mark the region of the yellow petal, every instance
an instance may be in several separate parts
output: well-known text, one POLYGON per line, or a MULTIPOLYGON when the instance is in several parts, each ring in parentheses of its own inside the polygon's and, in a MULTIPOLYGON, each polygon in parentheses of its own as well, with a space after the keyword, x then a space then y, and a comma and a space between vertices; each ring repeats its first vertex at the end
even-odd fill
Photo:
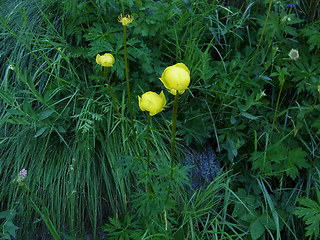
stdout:
POLYGON ((182 63, 178 63, 172 66, 174 66, 179 67, 185 69, 188 73, 190 76, 190 71, 186 65, 182 63))

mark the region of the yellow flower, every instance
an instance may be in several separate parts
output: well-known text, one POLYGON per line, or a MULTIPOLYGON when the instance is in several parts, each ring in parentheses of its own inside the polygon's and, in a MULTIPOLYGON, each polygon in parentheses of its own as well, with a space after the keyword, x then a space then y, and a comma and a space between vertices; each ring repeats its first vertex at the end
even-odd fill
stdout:
POLYGON ((184 93, 184 92, 188 87, 190 83, 190 72, 186 65, 182 63, 177 63, 177 64, 167 67, 162 74, 161 78, 160 79, 164 85, 169 91, 171 94, 176 95, 178 90, 179 95, 184 93))
POLYGON ((130 15, 126 15, 120 14, 119 18, 118 16, 118 21, 122 23, 123 26, 126 26, 130 24, 134 19, 134 17, 130 15))
POLYGON ((163 108, 166 104, 166 100, 163 91, 158 95, 157 93, 150 91, 145 93, 141 96, 142 97, 138 96, 139 104, 139 106, 142 111, 149 111, 150 116, 152 116, 164 110, 164 108, 163 108))
POLYGON ((97 54, 96 58, 96 62, 100 65, 106 67, 113 67, 113 65, 115 61, 115 59, 113 55, 109 53, 105 53, 105 54, 101 56, 100 54, 97 54))
POLYGON ((292 49, 291 50, 288 55, 289 55, 289 57, 293 60, 297 60, 299 58, 299 54, 298 50, 292 49))

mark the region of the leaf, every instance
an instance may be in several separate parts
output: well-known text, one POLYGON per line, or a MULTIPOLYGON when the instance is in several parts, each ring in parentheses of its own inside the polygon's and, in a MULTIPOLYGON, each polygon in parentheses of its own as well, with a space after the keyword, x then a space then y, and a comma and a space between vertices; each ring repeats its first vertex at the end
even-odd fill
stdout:
POLYGON ((41 94, 36 90, 33 80, 31 79, 32 78, 28 79, 26 84, 27 84, 33 94, 38 100, 40 103, 44 104, 44 100, 41 94))
POLYGON ((250 224, 250 231, 252 239, 255 240, 259 238, 261 236, 262 236, 265 230, 264 226, 262 224, 259 219, 256 219, 255 221, 250 224))
POLYGON ((0 89, 0 98, 1 98, 9 105, 13 106, 14 104, 14 99, 15 101, 14 97, 13 97, 11 92, 0 89))
POLYGON ((308 154, 299 147, 289 151, 286 166, 289 168, 287 169, 286 170, 286 174, 288 175, 294 180, 299 173, 298 169, 305 168, 307 168, 309 165, 305 158, 307 155, 308 154))
POLYGON ((49 109, 47 110, 46 110, 40 113, 39 118, 40 121, 45 119, 52 115, 53 112, 54 114, 54 111, 49 109))
POLYGON ((13 117, 5 119, 2 120, 8 123, 15 124, 28 125, 31 123, 25 118, 18 118, 13 117))
POLYGON ((34 136, 34 138, 36 138, 40 136, 46 131, 48 127, 44 126, 46 127, 43 127, 39 130, 38 131, 34 136))
POLYGON ((16 234, 15 235, 16 231, 17 229, 18 231, 19 227, 15 226, 12 221, 8 221, 4 224, 4 228, 8 231, 7 232, 11 233, 9 234, 15 238, 16 234))
POLYGON ((304 229, 308 232, 306 232, 306 236, 310 236, 311 238, 314 234, 315 239, 319 236, 320 216, 320 208, 319 204, 314 201, 313 200, 308 198, 303 198, 305 199, 298 199, 299 204, 305 207, 297 207, 295 211, 294 212, 299 218, 303 218, 303 221, 304 219, 306 225, 309 225, 304 229))
POLYGON ((8 215, 10 215, 10 210, 8 210, 0 212, 0 219, 3 218, 7 218, 8 215))
POLYGON ((251 120, 256 120, 260 117, 254 116, 246 112, 242 112, 239 114, 251 120))

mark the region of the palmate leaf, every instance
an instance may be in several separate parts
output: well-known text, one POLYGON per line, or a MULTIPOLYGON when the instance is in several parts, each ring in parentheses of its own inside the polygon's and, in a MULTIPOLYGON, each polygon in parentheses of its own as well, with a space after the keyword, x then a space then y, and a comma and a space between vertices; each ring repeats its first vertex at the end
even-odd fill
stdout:
POLYGON ((286 174, 292 178, 294 180, 299 173, 298 169, 305 168, 307 168, 309 165, 306 160, 305 158, 307 155, 307 153, 300 148, 296 148, 294 149, 289 151, 287 160, 286 165, 287 169, 286 170, 286 174))
POLYGON ((306 230, 306 236, 310 236, 311 237, 314 235, 315 238, 319 236, 320 216, 320 205, 311 199, 306 198, 304 199, 298 199, 299 204, 305 207, 297 207, 294 213, 295 214, 300 218, 304 218, 302 219, 304 220, 306 225, 309 225, 305 228, 306 230))

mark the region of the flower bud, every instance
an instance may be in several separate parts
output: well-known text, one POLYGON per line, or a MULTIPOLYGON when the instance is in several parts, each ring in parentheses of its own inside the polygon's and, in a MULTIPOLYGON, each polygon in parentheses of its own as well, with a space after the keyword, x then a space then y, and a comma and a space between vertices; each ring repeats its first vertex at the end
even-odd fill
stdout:
POLYGON ((113 65, 115 61, 115 59, 113 55, 109 53, 105 53, 105 54, 101 56, 100 54, 97 54, 96 58, 96 62, 100 65, 106 67, 113 67, 113 65))
POLYGON ((166 104, 166 100, 163 91, 158 95, 157 93, 150 91, 145 93, 141 96, 142 97, 138 96, 139 104, 139 106, 142 111, 149 111, 150 116, 152 116, 164 110, 164 108, 163 108, 166 104))
POLYGON ((177 93, 182 94, 188 87, 190 83, 190 72, 186 65, 182 63, 177 63, 177 64, 167 67, 162 74, 161 78, 160 79, 164 85, 169 91, 171 94, 176 95, 177 93))

